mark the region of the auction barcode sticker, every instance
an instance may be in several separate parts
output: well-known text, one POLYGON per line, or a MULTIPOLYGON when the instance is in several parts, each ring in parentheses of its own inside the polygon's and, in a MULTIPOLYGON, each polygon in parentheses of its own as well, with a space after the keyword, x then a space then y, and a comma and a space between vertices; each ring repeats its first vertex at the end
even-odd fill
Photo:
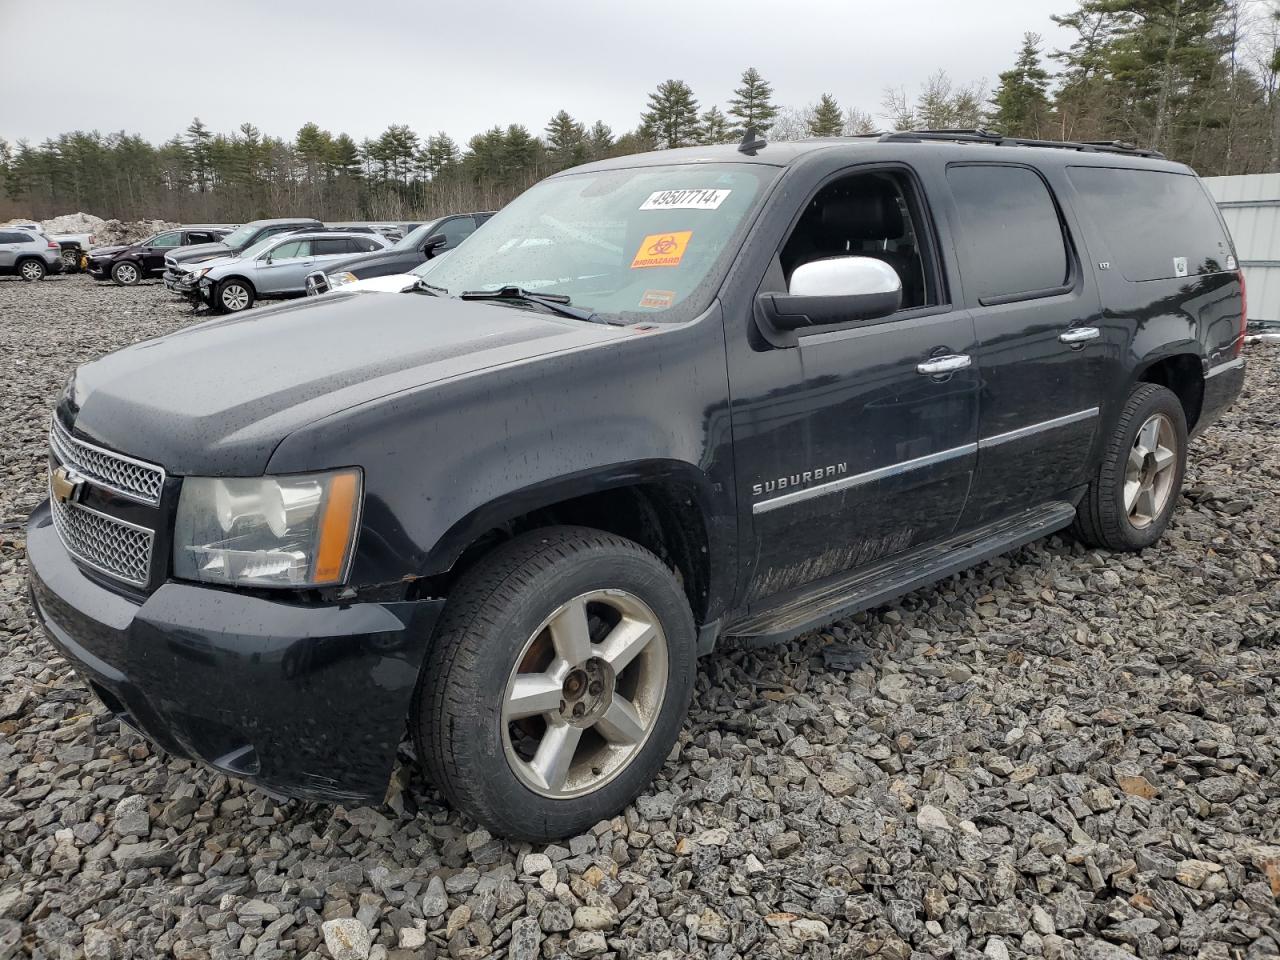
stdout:
POLYGON ((716 210, 731 193, 730 189, 708 189, 696 188, 659 191, 652 193, 640 207, 641 210, 679 209, 716 210))

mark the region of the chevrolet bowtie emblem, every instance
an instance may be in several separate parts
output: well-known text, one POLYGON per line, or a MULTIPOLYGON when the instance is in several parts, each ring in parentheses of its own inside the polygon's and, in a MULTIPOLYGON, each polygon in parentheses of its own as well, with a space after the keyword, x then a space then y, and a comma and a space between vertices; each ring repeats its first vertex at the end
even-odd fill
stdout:
POLYGON ((51 473, 51 492, 55 499, 61 503, 74 502, 78 497, 84 482, 83 478, 74 471, 60 465, 51 473))

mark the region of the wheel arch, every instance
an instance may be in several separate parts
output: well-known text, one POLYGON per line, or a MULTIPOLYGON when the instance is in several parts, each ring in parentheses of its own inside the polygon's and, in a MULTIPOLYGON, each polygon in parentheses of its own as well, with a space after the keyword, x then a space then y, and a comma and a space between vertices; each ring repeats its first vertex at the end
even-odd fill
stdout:
POLYGON ((696 467, 676 461, 645 461, 622 464, 568 476, 505 494, 471 511, 448 529, 425 559, 422 591, 436 596, 445 595, 452 583, 497 546, 526 531, 552 526, 575 525, 597 529, 630 539, 649 549, 678 573, 697 623, 702 624, 715 616, 722 588, 713 579, 714 557, 723 551, 717 540, 710 480, 696 467))
POLYGON ((1192 431, 1199 419, 1203 407, 1204 393, 1204 381, 1203 364, 1199 356, 1190 352, 1181 352, 1150 358, 1137 369, 1135 383, 1147 383, 1165 387, 1177 396, 1183 408, 1188 432, 1192 431))

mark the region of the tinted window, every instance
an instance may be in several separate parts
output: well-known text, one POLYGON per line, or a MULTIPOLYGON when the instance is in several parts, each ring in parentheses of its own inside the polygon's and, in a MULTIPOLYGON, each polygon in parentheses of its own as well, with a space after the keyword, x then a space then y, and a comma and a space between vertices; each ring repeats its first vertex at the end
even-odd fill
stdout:
POLYGON ((0 232, 0 243, 15 243, 19 242, 17 233, 0 232))
POLYGON ((210 233, 192 231, 187 234, 186 243, 190 245, 205 243, 214 242, 215 236, 210 233))
POLYGON ((319 256, 342 254, 353 252, 353 242, 345 238, 324 238, 312 241, 312 250, 314 255, 319 256))
POLYGON ((982 301, 1020 294, 1042 292, 1061 287, 1067 279, 1069 262, 1057 209, 1043 180, 1028 168, 996 165, 966 165, 949 167, 947 176, 959 214, 958 241, 962 279, 968 292, 982 301))
POLYGON ((456 246, 476 230, 476 225, 471 217, 458 217, 447 221, 438 228, 437 233, 443 234, 446 238, 446 249, 452 248, 456 246))
POLYGON ((352 242, 354 248, 360 252, 372 252, 383 248, 376 241, 367 239, 355 239, 352 242))
POLYGON ((1085 213, 1102 236, 1116 266, 1128 280, 1138 282, 1224 271, 1232 248, 1210 200, 1194 176, 1166 172, 1115 168, 1073 167, 1067 173, 1081 199, 1085 213))
POLYGON ((30 243, 34 242, 35 238, 29 234, 23 233, 15 233, 11 235, 14 239, 10 242, 23 243, 30 243))
POLYGON ((277 260, 310 256, 311 240, 295 240, 282 243, 271 251, 272 260, 277 260))

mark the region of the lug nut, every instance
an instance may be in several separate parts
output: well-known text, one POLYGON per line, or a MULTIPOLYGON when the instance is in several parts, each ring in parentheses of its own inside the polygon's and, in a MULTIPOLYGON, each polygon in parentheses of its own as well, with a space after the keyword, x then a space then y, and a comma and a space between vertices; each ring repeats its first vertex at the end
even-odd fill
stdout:
POLYGON ((597 696, 601 694, 603 690, 603 682, 596 680, 589 685, 589 691, 593 696, 597 696))
POLYGON ((581 718, 585 713, 585 705, 580 702, 574 704, 573 711, 573 716, 576 718, 581 718))

